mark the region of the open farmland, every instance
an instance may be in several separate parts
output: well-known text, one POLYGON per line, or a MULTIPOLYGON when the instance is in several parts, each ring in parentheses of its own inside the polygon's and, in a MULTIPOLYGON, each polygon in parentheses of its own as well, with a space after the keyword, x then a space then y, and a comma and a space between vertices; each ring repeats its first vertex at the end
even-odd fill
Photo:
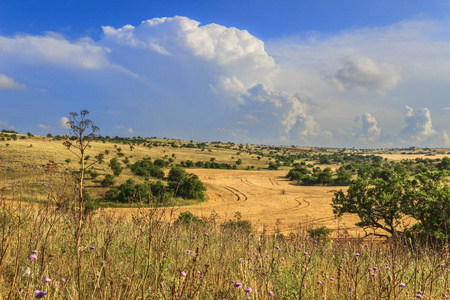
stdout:
MULTIPOLYGON (((99 184, 102 178, 112 172, 107 163, 113 156, 123 161, 128 160, 130 164, 145 158, 171 160, 171 166, 184 162, 211 161, 232 166, 234 170, 192 168, 186 171, 196 174, 206 187, 207 201, 199 203, 184 201, 186 205, 177 205, 173 219, 180 213, 188 211, 201 218, 214 220, 219 223, 236 219, 237 215, 243 220, 249 220, 257 232, 276 233, 286 233, 302 229, 325 226, 337 233, 355 236, 365 234, 362 230, 354 225, 359 219, 354 215, 345 215, 339 219, 335 218, 330 205, 334 190, 346 189, 346 186, 319 185, 299 185, 285 178, 290 168, 280 163, 278 157, 297 156, 292 162, 318 165, 322 169, 328 167, 335 171, 341 166, 333 161, 328 164, 319 164, 315 155, 323 157, 330 156, 338 152, 351 154, 374 155, 378 154, 388 161, 414 160, 418 158, 430 161, 443 158, 448 154, 448 149, 389 149, 371 150, 337 149, 241 145, 230 143, 199 143, 156 138, 139 140, 135 138, 130 140, 100 141, 93 141, 87 151, 90 158, 109 150, 104 163, 93 165, 92 169, 99 174, 97 179, 87 177, 86 187, 90 194, 101 203, 110 187, 104 187, 99 184), (272 162, 278 162, 278 170, 268 170, 268 165, 272 162), (241 160, 241 164, 236 164, 237 159, 241 160)), ((51 191, 55 198, 65 188, 66 195, 73 186, 73 179, 66 170, 74 170, 78 167, 77 158, 64 147, 61 140, 49 137, 19 135, 17 140, 4 140, 0 145, 0 185, 4 197, 16 200, 36 202, 46 202, 51 191), (45 166, 51 161, 57 164, 57 171, 49 172, 45 166)), ((130 178, 138 182, 143 182, 143 178, 134 175, 123 162, 124 170, 122 174, 116 177, 115 188, 130 178)), ((118 208, 108 208, 109 204, 105 204, 104 213, 120 216, 131 216, 132 207, 118 208)))
MULTIPOLYGON (((312 227, 324 226, 336 230, 340 229, 342 233, 347 232, 351 235, 355 236, 361 233, 360 229, 354 225, 358 220, 353 216, 346 216, 339 221, 333 216, 332 209, 330 205, 333 195, 332 190, 339 187, 319 186, 298 186, 285 178, 287 171, 266 171, 218 170, 189 169, 188 171, 198 175, 207 188, 208 201, 188 206, 178 207, 177 212, 189 211, 200 217, 209 218, 213 215, 219 223, 235 218, 237 211, 244 220, 249 220, 257 231, 262 232, 264 228, 268 234, 272 234, 278 231, 284 233, 312 227)), ((129 215, 129 209, 113 209, 117 215, 129 215)))

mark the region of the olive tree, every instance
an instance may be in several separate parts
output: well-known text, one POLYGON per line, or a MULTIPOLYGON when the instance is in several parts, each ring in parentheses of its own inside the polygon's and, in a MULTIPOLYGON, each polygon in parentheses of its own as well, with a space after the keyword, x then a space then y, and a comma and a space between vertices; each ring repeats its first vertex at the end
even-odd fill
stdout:
POLYGON ((350 186, 346 193, 342 189, 335 192, 335 196, 332 201, 333 213, 340 217, 345 213, 357 214, 360 220, 356 225, 364 229, 367 235, 386 236, 391 236, 396 237, 400 230, 399 226, 405 214, 402 207, 406 199, 404 191, 409 189, 411 183, 408 179, 408 175, 404 172, 399 173, 391 171, 383 178, 373 178, 369 177, 359 178, 350 186), (368 234, 366 230, 370 228, 382 230, 368 234))

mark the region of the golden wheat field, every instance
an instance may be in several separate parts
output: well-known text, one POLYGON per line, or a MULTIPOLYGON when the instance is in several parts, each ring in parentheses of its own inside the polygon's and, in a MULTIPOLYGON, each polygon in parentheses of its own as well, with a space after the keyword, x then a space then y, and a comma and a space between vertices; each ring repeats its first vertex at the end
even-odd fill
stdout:
MULTIPOLYGON (((256 171, 224 170, 192 169, 187 171, 197 174, 207 188, 208 201, 201 203, 177 208, 174 217, 181 212, 189 211, 200 217, 209 218, 214 217, 219 223, 231 219, 235 219, 235 214, 239 213, 242 219, 251 221, 254 229, 261 233, 264 229, 268 234, 277 232, 286 233, 319 226, 325 226, 336 231, 340 230, 342 234, 347 233, 352 236, 361 235, 362 231, 354 225, 358 221, 355 216, 344 216, 341 220, 337 220, 333 215, 330 204, 333 196, 332 190, 337 187, 321 186, 298 186, 284 178, 286 171, 256 171)), ((119 216, 130 215, 130 209, 108 209, 107 213, 113 213, 119 216)))

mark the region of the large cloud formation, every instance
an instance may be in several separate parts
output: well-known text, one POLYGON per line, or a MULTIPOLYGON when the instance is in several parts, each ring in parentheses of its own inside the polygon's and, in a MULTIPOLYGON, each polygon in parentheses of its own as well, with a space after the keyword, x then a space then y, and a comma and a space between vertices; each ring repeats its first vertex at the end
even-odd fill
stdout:
MULTIPOLYGON (((33 115, 45 107, 62 110, 54 113, 57 119, 76 105, 98 111, 96 122, 102 125, 102 134, 117 135, 116 124, 123 124, 123 128, 133 128, 125 133, 147 136, 163 136, 202 140, 218 140, 273 144, 292 144, 334 146, 398 146, 435 141, 441 145, 450 133, 445 117, 448 111, 435 109, 447 106, 447 97, 450 92, 450 65, 446 62, 450 51, 449 26, 425 21, 410 21, 379 28, 368 28, 351 30, 328 36, 315 35, 311 38, 292 37, 264 42, 245 30, 213 24, 203 25, 196 21, 185 17, 149 19, 135 26, 128 25, 118 28, 103 26, 103 38, 97 41, 87 38, 70 40, 53 32, 38 36, 20 35, 13 37, 0 37, 1 54, 0 59, 0 96, 18 94, 33 108, 33 115), (421 107, 425 98, 429 102, 430 111, 425 108, 414 110, 409 107, 421 107), (116 111, 113 119, 108 111, 116 111), (432 127, 430 110, 434 113, 432 127), (35 99, 45 100, 37 105, 35 99), (342 91, 337 94, 336 85, 342 91), (44 89, 48 92, 36 94, 44 89), (406 113, 401 117, 406 106, 406 113)), ((14 106, 3 107, 4 115, 15 115, 14 106)), ((43 120, 40 124, 51 124, 43 120)))

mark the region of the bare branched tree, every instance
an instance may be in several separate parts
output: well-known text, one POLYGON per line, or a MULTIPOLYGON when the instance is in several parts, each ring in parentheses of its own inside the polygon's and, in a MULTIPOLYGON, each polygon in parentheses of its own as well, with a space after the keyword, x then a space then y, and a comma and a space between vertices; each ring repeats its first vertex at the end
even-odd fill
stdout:
MULTIPOLYGON (((95 126, 91 120, 85 117, 90 113, 86 110, 82 110, 79 114, 74 112, 70 113, 70 117, 67 123, 70 127, 70 135, 65 135, 63 144, 79 159, 80 168, 79 172, 73 172, 78 184, 78 200, 79 210, 82 211, 83 207, 83 193, 85 172, 90 167, 99 161, 103 159, 103 155, 96 156, 96 160, 88 165, 85 162, 86 150, 92 140, 95 140, 96 136, 95 132, 99 131, 99 127, 95 126), (73 141, 71 136, 77 137, 73 141)), ((76 202, 75 207, 76 209, 76 202)))

